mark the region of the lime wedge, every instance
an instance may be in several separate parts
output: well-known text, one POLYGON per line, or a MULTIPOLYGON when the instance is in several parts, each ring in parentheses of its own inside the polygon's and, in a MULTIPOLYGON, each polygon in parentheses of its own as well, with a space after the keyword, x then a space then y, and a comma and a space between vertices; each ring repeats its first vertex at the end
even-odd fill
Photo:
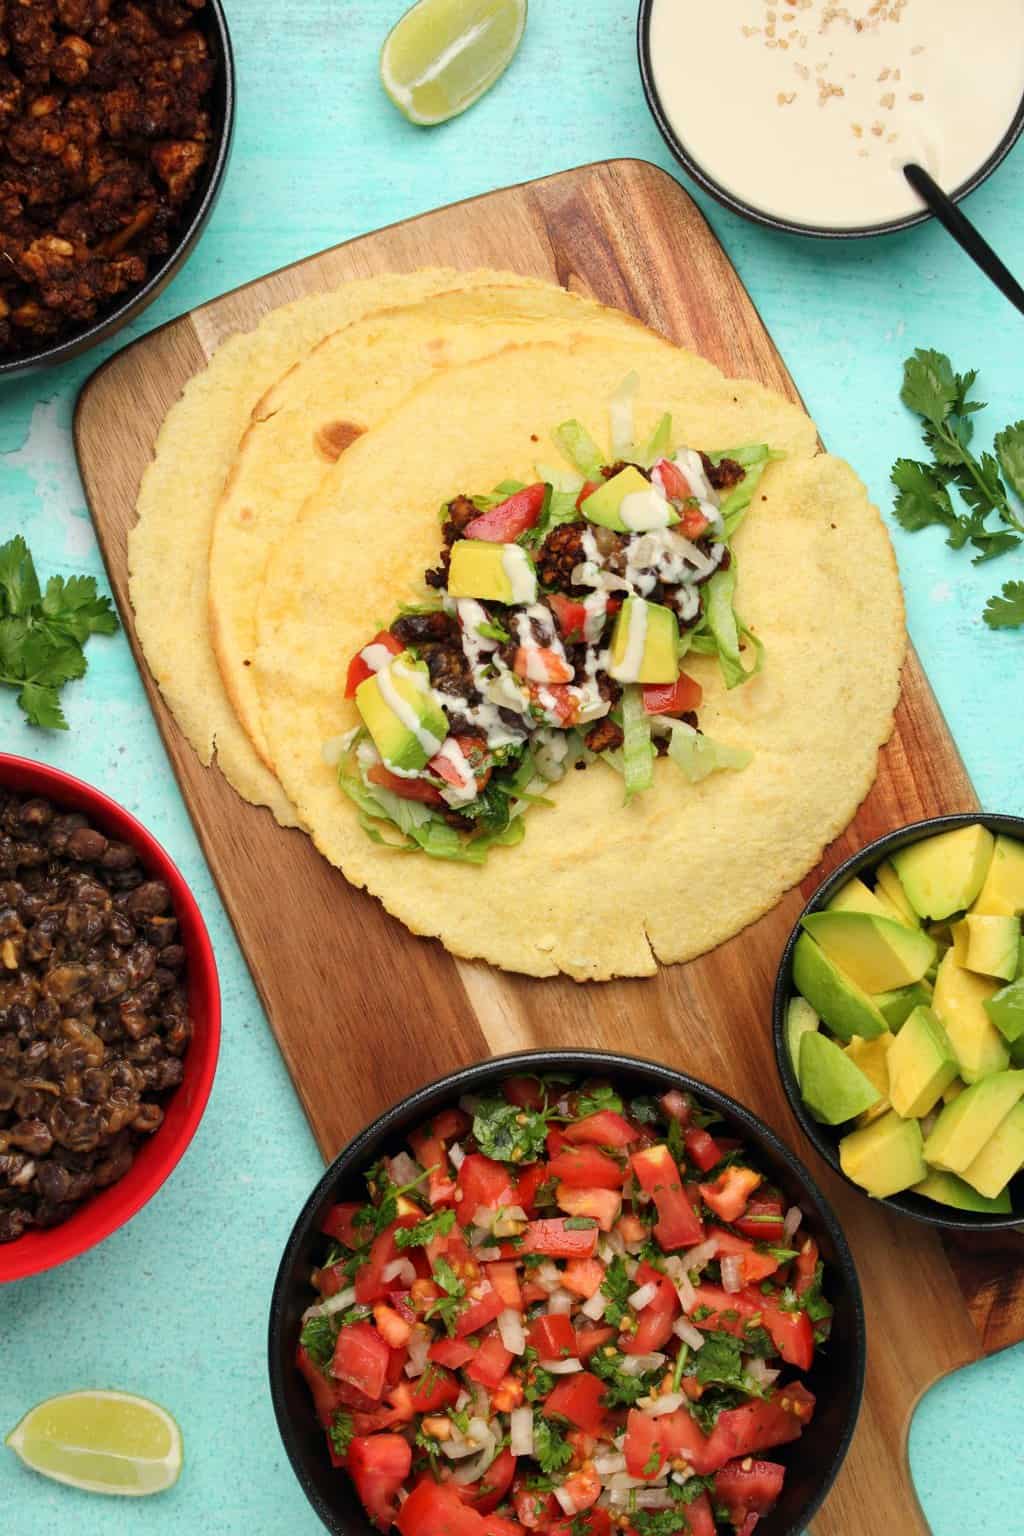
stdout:
POLYGON ((425 126, 441 123, 464 111, 489 89, 510 63, 518 47, 527 19, 527 0, 419 0, 397 23, 382 46, 379 74, 385 91, 398 110, 412 123, 425 126))
POLYGON ((141 1496, 164 1491, 177 1481, 182 1467, 182 1437, 176 1422, 163 1408, 144 1398, 114 1391, 83 1391, 54 1396, 31 1409, 4 1441, 28 1467, 52 1479, 87 1491, 126 1496, 141 1496))

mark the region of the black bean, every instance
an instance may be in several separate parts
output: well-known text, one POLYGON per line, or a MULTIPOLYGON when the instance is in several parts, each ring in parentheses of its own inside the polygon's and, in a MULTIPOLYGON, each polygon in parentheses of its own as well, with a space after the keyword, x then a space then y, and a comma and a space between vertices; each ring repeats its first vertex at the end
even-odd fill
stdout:
POLYGON ((99 832, 84 825, 74 830, 69 837, 67 843, 67 851, 70 857, 80 862, 100 860, 107 849, 107 839, 99 832))

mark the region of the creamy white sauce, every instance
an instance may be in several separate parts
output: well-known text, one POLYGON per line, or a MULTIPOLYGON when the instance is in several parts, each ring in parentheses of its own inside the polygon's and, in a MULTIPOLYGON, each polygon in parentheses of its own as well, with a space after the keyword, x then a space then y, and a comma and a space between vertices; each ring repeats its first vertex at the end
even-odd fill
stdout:
POLYGON ((503 570, 509 582, 511 591, 511 603, 516 605, 532 603, 536 596, 536 575, 531 561, 525 549, 515 544, 505 544, 503 548, 501 560, 503 570))
POLYGON ((710 503, 713 507, 717 507, 717 496, 706 475, 701 457, 697 451, 685 447, 677 449, 673 461, 685 477, 693 495, 702 503, 710 503))
POLYGON ((583 639, 588 645, 592 645, 601 638, 606 621, 608 605, 608 597, 606 591, 598 590, 589 594, 583 601, 585 615, 583 627, 583 639))
POLYGON ((459 743, 453 736, 449 736, 443 743, 437 756, 443 757, 452 767, 459 779, 458 785, 446 783, 440 792, 446 803, 453 807, 469 803, 476 798, 477 792, 475 775, 459 743))
POLYGON ((728 191, 766 213, 814 226, 850 228, 903 218, 923 207, 901 172, 908 161, 921 163, 947 191, 955 191, 982 165, 1006 131, 1024 93, 1024 17, 1020 0, 830 0, 718 0, 700 5, 687 0, 656 0, 651 17, 650 51, 654 83, 666 115, 690 155, 728 191))
MULTIPOLYGON (((429 679, 416 669, 408 668, 396 660, 377 673, 378 686, 383 700, 406 728, 415 737, 428 759, 438 751, 442 743, 421 721, 415 709, 403 696, 395 685, 395 681, 409 681, 419 691, 425 693, 431 692, 429 679)), ((396 771, 390 760, 385 760, 390 771, 396 771)))
POLYGON ((642 601, 633 601, 630 606, 629 620, 625 648, 621 659, 618 663, 610 662, 608 669, 609 675, 619 681, 629 682, 635 680, 640 669, 644 652, 648 621, 648 611, 646 603, 642 601))
POLYGON ((390 664, 395 654, 384 644, 372 643, 361 650, 360 654, 362 659, 371 672, 378 673, 390 664))
POLYGON ((551 655, 561 662, 570 677, 572 670, 569 666, 561 640, 557 634, 550 610, 542 604, 533 604, 521 613, 515 615, 514 621, 520 650, 523 655, 527 680, 538 683, 550 683, 561 680, 551 676, 551 655), (536 637, 539 629, 540 638, 536 637))
POLYGON ((628 494, 623 498, 619 508, 619 517, 629 531, 642 531, 666 527, 678 520, 678 516, 667 499, 653 484, 649 489, 628 494))

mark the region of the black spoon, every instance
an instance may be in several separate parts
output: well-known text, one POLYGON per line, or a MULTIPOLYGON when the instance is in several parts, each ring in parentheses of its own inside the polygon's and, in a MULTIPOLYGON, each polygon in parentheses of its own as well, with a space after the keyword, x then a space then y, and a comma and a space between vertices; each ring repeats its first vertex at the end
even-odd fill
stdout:
POLYGON ((979 232, 924 168, 914 162, 903 167, 905 177, 933 214, 963 249, 1015 307, 1024 315, 1024 289, 979 232))

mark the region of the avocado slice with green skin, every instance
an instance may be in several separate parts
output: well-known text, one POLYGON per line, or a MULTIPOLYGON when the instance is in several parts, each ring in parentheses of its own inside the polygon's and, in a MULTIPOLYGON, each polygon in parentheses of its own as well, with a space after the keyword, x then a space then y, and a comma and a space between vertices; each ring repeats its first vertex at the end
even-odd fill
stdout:
POLYGON ((918 982, 935 959, 937 946, 926 934, 892 919, 855 911, 826 912, 810 914, 802 920, 805 930, 816 940, 827 955, 856 985, 869 994, 879 993, 918 982))
POLYGON ((898 1032, 915 1007, 930 1005, 934 991, 930 984, 923 979, 909 986, 877 994, 872 997, 873 1002, 886 1020, 890 1030, 894 1033, 898 1032))
POLYGON ((1024 1071, 1001 1071, 969 1086, 941 1111, 937 1124, 925 1143, 924 1155, 930 1165, 962 1175, 971 1164, 1008 1114, 1024 1095, 1024 1071))
POLYGON ((804 1033, 818 1030, 820 1022, 818 1015, 809 1002, 803 996, 794 996, 788 1002, 785 1029, 785 1037, 790 1060, 794 1073, 799 1079, 800 1040, 804 1033))
POLYGON ((1020 916, 1024 913, 1024 842, 999 833, 996 839, 991 861, 983 884, 970 910, 977 914, 1020 916))
POLYGON ((589 522, 623 533, 645 531, 658 527, 669 527, 679 522, 680 516, 669 500, 659 494, 650 481, 634 465, 630 465, 606 481, 580 503, 580 511, 589 522), (625 505, 626 498, 635 496, 643 500, 625 505))
POLYGON ((902 1120, 893 1110, 872 1124, 851 1132, 839 1141, 840 1165, 847 1176, 876 1198, 886 1198, 920 1183, 928 1173, 922 1154, 922 1136, 918 1120, 902 1120))
POLYGON ((405 651, 358 686, 355 697, 357 709, 386 767, 394 771, 411 773, 422 769, 439 749, 448 733, 447 717, 432 695, 428 666, 405 651))
POLYGON ((998 991, 997 982, 958 967, 953 951, 949 949, 943 957, 937 974, 932 1005, 942 1021, 960 1064, 960 1074, 966 1083, 973 1084, 992 1073, 1003 1071, 1009 1063, 1008 1047, 985 1010, 984 1003, 998 991))
POLYGON ((923 839, 894 853, 892 861, 911 905, 921 918, 942 919, 970 907, 982 888, 992 858, 995 840, 992 834, 978 822, 923 839))
POLYGON ((799 1077, 802 1097, 810 1113, 820 1122, 831 1125, 844 1123, 869 1108, 879 1100, 880 1094, 869 1079, 835 1041, 818 1032, 805 1032, 801 1038, 799 1077))
POLYGON ((999 1196, 1024 1164, 1024 1103, 1018 1102, 1000 1124, 973 1161, 963 1172, 963 1179, 982 1195, 993 1200, 999 1196))
POLYGON ((958 965, 977 973, 1010 981, 1016 976, 1021 939, 1020 920, 1013 916, 969 914, 951 927, 952 947, 958 965))
POLYGON ((895 1040, 888 1059, 890 1100, 895 1111, 903 1118, 920 1118, 929 1114, 941 1097, 942 1093, 958 1075, 958 1062, 944 1027, 933 1009, 918 1006, 908 1018, 895 1040))
POLYGON ((957 1175, 930 1168, 926 1178, 912 1188, 912 1192, 923 1196, 941 1204, 960 1210, 984 1214, 1001 1215, 1010 1214, 1012 1209, 1009 1193, 1005 1190, 994 1198, 985 1198, 957 1175))
POLYGON ((666 606, 648 602, 640 597, 630 596, 625 601, 616 618, 609 654, 608 675, 623 683, 657 684, 675 682, 679 674, 678 651, 679 636, 677 615, 666 606))
POLYGON ((886 1021, 869 996, 854 984, 828 957, 806 932, 800 935, 794 948, 793 977, 796 988, 811 1005, 834 1034, 847 1042, 855 1035, 872 1038, 886 1032, 886 1021))
POLYGON ((857 1125, 868 1124, 890 1110, 888 1056, 895 1037, 888 1033, 868 1040, 856 1036, 844 1048, 844 1052, 865 1075, 877 1090, 880 1096, 876 1103, 870 1106, 857 1117, 857 1125))
POLYGON ((1024 979, 1017 979, 985 1000, 983 1005, 989 1018, 1003 1037, 1011 1046, 1024 1040, 1024 979))
POLYGON ((527 551, 519 545, 512 543, 499 543, 478 539, 460 539, 452 547, 447 586, 449 596, 492 601, 508 605, 530 604, 536 601, 537 581, 535 569, 527 551))
POLYGON ((854 911, 872 914, 881 917, 892 917, 891 908, 887 911, 881 900, 859 877, 854 877, 842 885, 827 903, 826 911, 854 911))
POLYGON ((894 907, 900 911, 906 921, 912 926, 920 926, 920 919, 907 897, 895 868, 890 860, 885 860, 876 868, 876 891, 884 896, 894 907))

